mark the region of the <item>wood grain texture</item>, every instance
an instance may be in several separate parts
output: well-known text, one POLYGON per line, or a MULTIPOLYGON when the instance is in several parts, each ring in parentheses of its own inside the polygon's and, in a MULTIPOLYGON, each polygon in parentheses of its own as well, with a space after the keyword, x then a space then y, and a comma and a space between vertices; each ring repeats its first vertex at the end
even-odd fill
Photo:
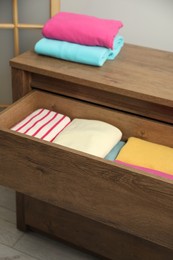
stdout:
POLYGON ((103 67, 99 68, 55 59, 38 55, 31 51, 25 53, 11 60, 12 67, 32 72, 32 77, 31 84, 33 88, 37 88, 78 98, 106 106, 134 113, 159 120, 173 123, 173 90, 172 86, 173 76, 173 54, 168 52, 160 51, 126 44, 117 58, 113 61, 106 62, 103 67))
POLYGON ((83 86, 85 86, 99 90, 103 90, 110 93, 115 93, 130 97, 163 105, 173 107, 173 91, 172 87, 173 75, 173 53, 162 51, 126 44, 125 45, 118 57, 113 61, 109 61, 101 68, 83 65, 51 58, 38 55, 31 51, 25 53, 11 60, 11 66, 38 74, 60 79, 83 86))
POLYGON ((26 232, 28 228, 26 224, 25 213, 25 195, 21 193, 17 192, 16 193, 16 224, 18 225, 16 225, 18 229, 24 232, 26 232))
MULTIPOLYGON (((12 80, 12 89, 13 101, 16 101, 21 98, 29 92, 31 91, 31 87, 30 80, 31 82, 30 73, 28 72, 13 68, 11 68, 12 80)), ((17 228, 21 230, 22 231, 26 231, 27 229, 27 227, 25 223, 25 214, 24 203, 25 195, 20 193, 16 192, 16 212, 17 228)), ((18 115, 19 120, 23 118, 23 116, 27 115, 28 114, 30 110, 27 113, 26 108, 26 102, 24 105, 26 113, 26 115, 24 111, 22 112, 22 107, 19 108, 18 115)), ((13 120, 13 116, 11 113, 11 119, 7 118, 9 119, 7 120, 6 116, 3 120, 6 122, 8 121, 8 124, 12 126, 13 125, 17 122, 14 122, 13 120), (9 122, 9 120, 12 120, 12 121, 9 122)), ((21 104, 22 104, 21 100, 20 103, 21 104)))
POLYGON ((36 106, 36 102, 37 102, 34 98, 34 97, 36 93, 32 92, 31 92, 26 96, 25 96, 11 105, 6 108, 6 110, 1 113, 0 118, 0 129, 3 128, 5 129, 10 128, 17 123, 34 110, 36 106))
POLYGON ((51 97, 51 105, 42 93, 35 103, 33 98, 35 94, 31 93, 26 106, 18 104, 16 109, 11 108, 4 112, 14 119, 6 120, 4 115, 0 119, 0 124, 4 126, 0 133, 0 139, 4 146, 0 150, 0 155, 3 159, 0 163, 0 168, 4 169, 5 175, 1 175, 0 180, 5 185, 11 185, 19 191, 45 201, 36 200, 23 194, 18 193, 18 209, 19 228, 24 230, 26 225, 56 236, 81 247, 111 259, 173 259, 173 224, 172 220, 173 214, 173 195, 172 182, 149 176, 135 170, 131 172, 128 168, 116 166, 109 162, 65 148, 49 145, 45 142, 35 141, 31 138, 24 138, 18 134, 13 135, 4 128, 14 123, 21 114, 20 109, 27 113, 39 105, 43 104, 49 108, 66 112, 70 109, 70 114, 73 119, 76 109, 79 117, 85 115, 90 118, 99 116, 100 120, 108 117, 110 123, 116 123, 125 132, 124 139, 133 134, 144 139, 172 145, 173 101, 173 53, 161 51, 126 44, 115 60, 107 62, 100 68, 73 63, 40 56, 31 51, 25 53, 11 60, 14 87, 13 91, 15 100, 35 88, 91 102, 98 105, 90 105, 72 100, 51 97), (151 118, 166 122, 167 124, 155 122, 151 118), (17 168, 13 169, 13 161, 17 161, 17 168), (7 153, 11 154, 9 158, 4 158, 7 153), (23 85, 16 83, 15 78, 23 85), (130 113, 123 113, 117 110, 125 111, 130 113), (39 217, 45 214, 44 218, 39 217))
POLYGON ((128 112, 149 118, 151 118, 166 122, 173 123, 173 108, 165 105, 152 103, 152 102, 125 96, 126 95, 108 92, 104 90, 99 89, 91 88, 87 86, 82 86, 75 83, 69 83, 68 81, 62 80, 57 79, 38 74, 32 73, 31 78, 31 84, 32 88, 39 89, 51 92, 68 96, 87 101, 104 106, 128 112))
POLYGON ((150 177, 144 174, 139 174, 137 170, 132 172, 124 167, 119 167, 110 162, 69 149, 53 144, 49 145, 45 142, 38 141, 15 134, 12 135, 11 132, 0 130, 0 140, 2 148, 0 151, 1 162, 0 167, 3 173, 0 176, 0 183, 5 186, 9 186, 17 191, 50 203, 83 216, 88 217, 112 227, 134 235, 168 248, 173 250, 173 226, 172 222, 173 210, 172 195, 173 197, 172 181, 162 181, 157 178, 150 177))
POLYGON ((164 247, 160 247, 153 243, 148 243, 147 241, 121 231, 119 229, 115 229, 101 223, 71 212, 62 209, 26 196, 25 201, 26 223, 31 227, 37 230, 41 230, 48 234, 61 239, 64 241, 69 242, 81 249, 89 250, 90 252, 98 254, 100 259, 102 259, 100 256, 104 257, 107 259, 116 259, 121 260, 127 259, 129 260, 138 259, 142 260, 151 259, 163 260, 168 259, 172 260, 173 256, 173 252, 169 250, 164 247))
POLYGON ((17 100, 28 93, 30 90, 31 92, 30 77, 30 73, 23 71, 22 71, 18 69, 12 68, 11 73, 12 71, 12 87, 13 101, 15 101, 17 100))
MULTIPOLYGON (((43 92, 33 91, 11 106, 2 113, 0 119, 0 136, 1 146, 0 155, 2 159, 0 167, 4 173, 0 178, 0 183, 8 186, 18 191, 48 202, 94 220, 160 245, 172 249, 173 233, 172 217, 173 213, 172 202, 172 197, 173 193, 171 181, 165 180, 161 182, 159 177, 152 177, 147 174, 117 166, 113 163, 63 147, 45 142, 10 131, 7 129, 32 111, 40 107, 44 107, 62 113, 67 114, 72 118, 76 117, 102 120, 117 126, 123 131, 125 140, 129 136, 136 136, 152 141, 157 141, 162 144, 170 144, 173 148, 172 136, 173 126, 161 123, 107 108, 101 107, 85 102, 43 92), (158 227, 160 235, 158 241, 158 227), (12 166, 15 160, 15 168, 12 166)), ((21 228, 19 223, 18 228, 23 229, 24 221, 22 222, 20 218, 26 218, 24 212, 18 219, 23 223, 21 228)), ((20 197, 20 201, 25 199, 20 197)))

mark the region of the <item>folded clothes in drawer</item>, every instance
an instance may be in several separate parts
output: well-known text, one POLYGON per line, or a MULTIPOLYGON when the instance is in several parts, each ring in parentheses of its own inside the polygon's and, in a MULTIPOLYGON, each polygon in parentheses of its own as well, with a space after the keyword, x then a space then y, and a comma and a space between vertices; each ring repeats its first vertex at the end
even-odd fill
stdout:
POLYGON ((118 160, 116 160, 116 162, 122 165, 132 168, 148 173, 152 175, 155 175, 160 177, 165 178, 172 180, 173 180, 173 175, 165 173, 166 172, 163 172, 149 168, 135 165, 133 164, 126 163, 118 160))
POLYGON ((106 160, 110 160, 111 161, 115 160, 122 148, 125 144, 125 142, 123 141, 119 141, 119 142, 115 144, 115 145, 109 152, 105 157, 106 160))
POLYGON ((54 143, 55 143, 69 147, 74 149, 94 155, 99 157, 104 158, 109 152, 120 140, 122 136, 122 132, 116 127, 112 125, 102 121, 97 120, 79 119, 76 118, 62 131, 60 135, 59 135, 55 138, 54 143))
POLYGON ((173 179, 173 148, 143 140, 138 138, 132 137, 130 137, 127 142, 123 147, 120 152, 116 158, 117 162, 125 164, 127 166, 133 167, 150 173, 164 177, 168 177, 173 179))
POLYGON ((12 130, 31 136, 44 140, 52 142, 56 137, 71 121, 71 120, 68 116, 52 111, 45 109, 41 108, 34 111, 34 112, 29 115, 23 120, 11 128, 11 130, 12 130))
POLYGON ((23 120, 11 128, 12 130, 44 140, 52 142, 68 147, 84 152, 104 158, 111 150, 121 139, 122 135, 121 131, 113 125, 98 120, 78 119, 71 120, 68 116, 52 111, 45 109, 41 108, 36 110, 28 116, 23 120))

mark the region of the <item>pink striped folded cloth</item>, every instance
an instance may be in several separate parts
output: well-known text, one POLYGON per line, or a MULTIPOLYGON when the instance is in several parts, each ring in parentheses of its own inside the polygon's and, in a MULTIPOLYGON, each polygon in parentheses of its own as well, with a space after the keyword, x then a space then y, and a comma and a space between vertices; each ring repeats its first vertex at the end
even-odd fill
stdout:
POLYGON ((55 39, 79 44, 83 45, 107 47, 108 48, 113 49, 114 38, 118 34, 119 30, 123 25, 121 21, 117 20, 113 20, 103 19, 92 16, 85 15, 66 12, 60 12, 54 16, 46 22, 43 28, 42 32, 43 36, 51 39, 55 39))
POLYGON ((71 121, 71 120, 68 116, 52 111, 45 109, 41 108, 34 111, 34 112, 29 115, 23 120, 11 128, 11 130, 31 136, 44 140, 52 142, 57 136, 71 121))

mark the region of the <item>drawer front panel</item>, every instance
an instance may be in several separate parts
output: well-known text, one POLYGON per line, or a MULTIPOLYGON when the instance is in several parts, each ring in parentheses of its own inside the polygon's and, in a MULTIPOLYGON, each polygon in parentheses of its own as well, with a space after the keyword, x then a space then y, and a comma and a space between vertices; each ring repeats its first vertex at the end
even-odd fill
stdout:
POLYGON ((119 229, 150 240, 155 241, 164 246, 172 247, 173 235, 172 217, 173 215, 172 201, 173 193, 172 184, 166 183, 122 168, 116 167, 111 163, 104 162, 104 160, 92 158, 75 153, 66 149, 60 149, 53 145, 38 142, 2 131, 0 134, 0 142, 3 143, 0 153, 1 162, 0 166, 1 170, 0 181, 1 185, 8 186, 18 191, 31 196, 68 210, 82 215, 119 229), (158 229, 160 234, 158 237, 158 229))
POLYGON ((159 101, 148 98, 144 100, 142 95, 135 98, 124 94, 124 92, 119 93, 115 91, 110 91, 105 87, 98 89, 94 88, 97 83, 90 85, 83 86, 79 84, 64 80, 54 78, 42 75, 31 73, 31 84, 32 88, 48 91, 53 93, 60 94, 68 96, 95 103, 104 106, 132 113, 159 120, 165 122, 173 123, 173 108, 171 103, 169 107, 169 101, 167 104, 163 104, 157 103, 159 101))
POLYGON ((134 260, 134 254, 136 259, 144 260, 148 259, 166 260, 172 260, 173 256, 173 251, 163 247, 157 245, 140 238, 119 230, 93 220, 71 212, 62 209, 40 201, 27 196, 25 196, 25 218, 26 224, 35 229, 44 231, 46 233, 53 235, 53 237, 69 242, 78 247, 83 248, 105 257, 109 259, 117 259, 122 260, 126 259, 130 260, 134 260))

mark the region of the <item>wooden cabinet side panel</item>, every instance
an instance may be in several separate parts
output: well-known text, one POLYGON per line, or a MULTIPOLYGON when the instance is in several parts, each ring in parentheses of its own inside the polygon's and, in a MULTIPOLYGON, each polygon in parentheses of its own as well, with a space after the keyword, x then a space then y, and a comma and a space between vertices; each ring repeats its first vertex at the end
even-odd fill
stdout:
POLYGON ((11 69, 12 77, 12 87, 13 101, 15 101, 19 99, 25 95, 30 91, 31 91, 31 86, 30 84, 31 80, 31 76, 29 72, 14 68, 11 69))
MULTIPOLYGON (((31 91, 31 84, 30 86, 31 79, 31 75, 30 73, 19 69, 13 68, 11 68, 12 80, 12 89, 13 101, 15 101, 19 99, 25 95, 30 91, 31 91)), ((25 223, 25 212, 24 205, 25 195, 21 193, 16 192, 16 214, 17 228, 23 231, 27 231, 27 227, 25 223)))

